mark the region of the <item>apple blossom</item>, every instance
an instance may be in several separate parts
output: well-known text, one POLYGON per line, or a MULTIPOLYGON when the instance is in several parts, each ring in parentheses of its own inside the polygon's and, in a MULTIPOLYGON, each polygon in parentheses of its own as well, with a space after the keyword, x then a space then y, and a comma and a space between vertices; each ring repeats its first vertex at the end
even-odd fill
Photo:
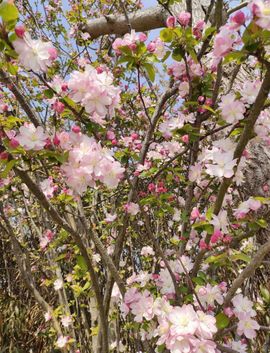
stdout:
POLYGON ((22 38, 16 39, 13 43, 15 50, 19 56, 19 60, 26 69, 34 70, 32 71, 37 72, 46 72, 48 67, 51 65, 52 61, 56 59, 55 49, 50 42, 44 42, 39 39, 35 40, 31 38, 30 34, 26 32, 22 38))

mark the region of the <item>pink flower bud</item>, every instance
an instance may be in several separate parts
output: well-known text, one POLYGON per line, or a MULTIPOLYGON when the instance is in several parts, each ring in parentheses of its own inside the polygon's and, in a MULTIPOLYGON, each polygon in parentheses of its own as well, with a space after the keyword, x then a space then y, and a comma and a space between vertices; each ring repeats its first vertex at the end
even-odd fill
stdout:
POLYGON ((60 140, 56 134, 53 139, 53 143, 56 147, 57 146, 60 144, 60 140))
POLYGON ((176 23, 176 18, 173 16, 169 16, 166 21, 166 24, 168 28, 174 28, 176 23))
POLYGON ((1 160, 5 160, 8 159, 9 154, 7 154, 9 153, 5 151, 0 153, 0 158, 1 160))
POLYGON ((62 91, 65 91, 63 92, 67 91, 68 87, 68 84, 67 83, 63 83, 61 87, 62 91))
POLYGON ((156 48, 156 44, 153 42, 149 43, 147 46, 147 50, 150 52, 154 52, 156 48))
POLYGON ((217 243, 220 238, 222 237, 222 234, 220 230, 215 230, 213 234, 212 235, 210 240, 212 244, 217 243))
POLYGON ((234 314, 233 310, 229 307, 225 307, 227 308, 224 308, 224 313, 227 317, 231 318, 234 314))
POLYGON ((155 191, 155 187, 156 188, 154 183, 150 183, 148 186, 148 190, 151 192, 155 191))
POLYGON ((139 135, 136 133, 132 133, 131 136, 132 139, 134 140, 138 139, 139 135))
POLYGON ((205 100, 205 97, 201 96, 198 97, 198 102, 201 104, 203 104, 205 100))
POLYGON ((15 27, 15 31, 16 35, 20 38, 23 38, 24 35, 26 30, 25 31, 25 27, 22 25, 18 25, 15 27))
POLYGON ((104 71, 102 67, 100 66, 99 65, 96 69, 97 73, 100 74, 104 71))
POLYGON ((76 125, 72 127, 72 131, 75 133, 80 133, 81 132, 81 128, 78 126, 76 125))
POLYGON ((185 11, 181 12, 178 16, 179 23, 184 27, 188 26, 188 25, 190 21, 191 15, 189 12, 183 12, 185 11))
POLYGON ((208 245, 206 244, 204 240, 200 240, 199 246, 201 250, 205 250, 208 249, 208 245))
POLYGON ((17 148, 19 145, 19 143, 16 139, 12 138, 9 143, 10 147, 15 148, 17 148))
POLYGON ((48 52, 50 56, 50 60, 55 60, 58 56, 58 54, 56 48, 52 47, 48 49, 48 52))
POLYGON ((192 220, 194 220, 200 217, 200 213, 198 209, 199 208, 194 207, 191 213, 190 218, 192 220))
POLYGON ((181 138, 182 142, 187 143, 185 144, 189 143, 189 135, 183 135, 181 138))
POLYGON ((269 185, 265 184, 264 186, 263 184, 263 190, 264 192, 268 192, 269 190, 269 185))
POLYGON ((8 111, 8 105, 6 104, 2 104, 0 107, 0 109, 4 112, 8 111))
POLYGON ((244 24, 246 19, 245 16, 244 12, 242 11, 238 11, 231 17, 231 21, 234 22, 239 25, 243 25, 244 24))
POLYGON ((118 144, 118 141, 115 139, 112 140, 112 145, 114 145, 114 146, 118 144))
POLYGON ((143 33, 139 33, 139 39, 141 42, 145 42, 147 39, 147 35, 146 34, 142 32, 143 33))
POLYGON ((106 135, 109 140, 111 140, 115 139, 115 133, 112 131, 108 131, 106 135))
POLYGON ((65 106, 62 102, 58 101, 55 101, 55 102, 52 107, 54 111, 60 114, 64 111, 65 107, 65 106))

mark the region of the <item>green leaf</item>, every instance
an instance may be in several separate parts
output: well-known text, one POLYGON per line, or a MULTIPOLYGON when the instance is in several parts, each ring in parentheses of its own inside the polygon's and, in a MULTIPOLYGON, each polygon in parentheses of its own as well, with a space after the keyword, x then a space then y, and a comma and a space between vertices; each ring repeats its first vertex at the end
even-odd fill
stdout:
POLYGON ((240 260, 248 263, 251 261, 251 258, 247 255, 241 252, 237 253, 236 253, 230 256, 230 258, 233 262, 234 261, 240 260))
POLYGON ((16 160, 13 160, 9 161, 6 165, 5 169, 0 174, 0 178, 7 178, 8 175, 11 170, 17 162, 16 160))
POLYGON ((264 219, 260 219, 256 221, 256 225, 257 224, 262 228, 267 228, 267 223, 264 219))
POLYGON ((146 63, 144 63, 143 66, 146 70, 148 74, 149 78, 153 83, 155 79, 155 70, 152 64, 146 63))
POLYGON ((173 38, 173 32, 170 28, 166 28, 162 30, 161 29, 160 35, 160 39, 164 42, 171 42, 173 38))
POLYGON ((183 49, 179 47, 175 49, 174 49, 172 54, 172 58, 176 61, 181 61, 183 59, 184 53, 183 49))
POLYGON ((216 28, 214 27, 209 27, 205 30, 204 35, 202 41, 203 39, 203 41, 207 38, 212 34, 215 32, 216 28))
POLYGON ((0 6, 0 15, 5 23, 10 21, 17 20, 19 16, 19 13, 17 8, 14 4, 7 2, 2 2, 0 6))
POLYGON ((83 256, 82 255, 78 255, 76 259, 77 259, 77 263, 79 267, 80 267, 82 271, 87 272, 88 269, 87 266, 86 262, 83 256))
POLYGON ((222 261, 228 257, 227 253, 222 253, 224 254, 216 255, 217 256, 213 255, 209 257, 205 260, 205 263, 209 264, 210 263, 220 263, 218 262, 222 261))
POLYGON ((54 95, 54 94, 53 90, 49 89, 47 89, 43 91, 44 94, 46 98, 51 99, 54 95))
POLYGON ((216 318, 216 325, 218 329, 222 329, 226 328, 229 324, 230 321, 228 317, 223 313, 219 313, 215 318, 216 318))

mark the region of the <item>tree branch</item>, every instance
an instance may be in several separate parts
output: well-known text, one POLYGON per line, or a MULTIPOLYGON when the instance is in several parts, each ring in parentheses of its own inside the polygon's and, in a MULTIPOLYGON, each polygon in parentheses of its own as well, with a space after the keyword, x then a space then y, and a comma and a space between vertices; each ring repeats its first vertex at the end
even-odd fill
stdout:
POLYGON ((129 32, 129 25, 137 32, 141 32, 146 31, 157 28, 164 27, 166 23, 166 19, 168 15, 166 10, 160 6, 156 6, 148 9, 140 10, 136 12, 129 14, 129 22, 127 22, 126 16, 117 14, 115 15, 109 15, 105 17, 94 19, 89 20, 86 24, 79 25, 79 28, 81 31, 89 33, 92 39, 96 39, 100 36, 110 34, 124 34, 129 32))

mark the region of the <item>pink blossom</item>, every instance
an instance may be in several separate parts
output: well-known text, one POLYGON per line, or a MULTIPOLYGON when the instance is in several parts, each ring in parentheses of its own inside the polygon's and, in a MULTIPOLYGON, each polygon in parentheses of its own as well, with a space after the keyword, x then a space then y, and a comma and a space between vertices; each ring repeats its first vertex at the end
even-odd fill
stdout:
POLYGON ((193 308, 192 305, 188 304, 189 305, 184 305, 181 307, 174 307, 172 311, 168 314, 168 319, 171 324, 171 326, 170 331, 172 335, 193 335, 196 331, 198 328, 198 322, 197 318, 196 313, 193 308))
POLYGON ((26 30, 25 29, 24 25, 18 25, 15 27, 15 31, 16 35, 20 38, 23 38, 24 35, 26 30))
POLYGON ((50 177, 44 180, 40 183, 40 187, 42 191, 47 198, 52 198, 54 194, 54 193, 57 189, 57 185, 54 184, 53 181, 52 177, 50 177))
POLYGON ((219 107, 221 110, 221 114, 224 120, 229 123, 234 124, 243 119, 244 117, 245 108, 243 103, 239 100, 236 100, 234 95, 232 94, 228 94, 224 96, 223 96, 220 103, 219 102, 219 107))
POLYGON ((140 211, 139 205, 135 203, 131 202, 130 202, 124 205, 124 207, 125 211, 130 214, 134 216, 140 211))
POLYGON ((64 283, 61 279, 57 279, 56 281, 55 279, 53 286, 54 284, 54 288, 56 291, 62 289, 64 284, 64 283))
POLYGON ((239 317, 243 314, 246 314, 252 317, 256 316, 256 313, 254 309, 253 311, 253 303, 248 298, 243 296, 242 294, 237 294, 232 300, 232 302, 234 306, 234 312, 237 317, 239 317))
POLYGON ((260 329, 260 325, 255 320, 251 318, 249 314, 245 313, 242 313, 238 315, 239 321, 237 327, 237 333, 240 335, 244 334, 248 339, 254 339, 256 336, 256 330, 258 330, 260 329))
POLYGON ((67 328, 68 327, 71 325, 72 325, 72 317, 68 315, 64 316, 61 318, 61 324, 65 327, 67 328))
POLYGON ((59 337, 58 338, 56 344, 57 347, 59 348, 63 348, 67 345, 70 338, 67 336, 61 336, 59 337))
POLYGON ((176 18, 173 16, 169 16, 166 21, 166 26, 169 28, 174 28, 176 23, 176 18))
POLYGON ((142 248, 141 253, 142 256, 150 256, 148 255, 154 256, 155 254, 155 253, 152 247, 148 246, 146 246, 142 248))
POLYGON ((56 112, 60 114, 63 113, 64 109, 65 109, 65 105, 61 102, 57 100, 56 100, 52 106, 53 110, 56 112))
POLYGON ((71 97, 74 101, 80 103, 85 108, 86 112, 90 114, 89 119, 102 125, 104 123, 104 119, 106 115, 112 116, 115 108, 117 107, 120 99, 120 89, 113 85, 113 77, 110 72, 103 71, 102 73, 98 73, 96 69, 89 65, 87 65, 84 72, 74 71, 72 74, 67 86, 71 89, 71 97))
POLYGON ((254 0, 249 4, 249 5, 255 18, 255 23, 259 26, 264 29, 270 30, 270 1, 254 0))
POLYGON ((19 133, 16 137, 16 139, 19 143, 22 146, 27 150, 40 150, 46 145, 48 136, 44 133, 43 128, 39 126, 37 128, 31 123, 24 123, 24 125, 19 128, 19 133))
POLYGON ((178 20, 180 24, 184 27, 188 26, 190 21, 191 15, 189 12, 186 12, 182 11, 178 16, 178 20))
POLYGON ((138 295, 136 302, 133 301, 130 305, 131 311, 133 315, 135 315, 134 321, 138 322, 142 322, 144 317, 147 321, 152 319, 154 315, 153 310, 153 305, 154 301, 149 291, 146 290, 144 291, 138 295))
POLYGON ((19 60, 24 67, 31 70, 38 72, 42 71, 46 72, 48 67, 50 66, 52 61, 55 57, 55 49, 51 42, 44 42, 40 39, 34 40, 31 38, 30 34, 26 32, 23 37, 24 38, 19 38, 14 41, 13 44, 15 50, 19 56, 19 60), (52 52, 54 52, 53 59, 52 58, 52 52))
POLYGON ((198 324, 197 331, 196 330, 197 335, 205 339, 212 339, 213 335, 217 332, 216 321, 215 317, 206 314, 202 311, 197 311, 198 320, 199 320, 198 324))

